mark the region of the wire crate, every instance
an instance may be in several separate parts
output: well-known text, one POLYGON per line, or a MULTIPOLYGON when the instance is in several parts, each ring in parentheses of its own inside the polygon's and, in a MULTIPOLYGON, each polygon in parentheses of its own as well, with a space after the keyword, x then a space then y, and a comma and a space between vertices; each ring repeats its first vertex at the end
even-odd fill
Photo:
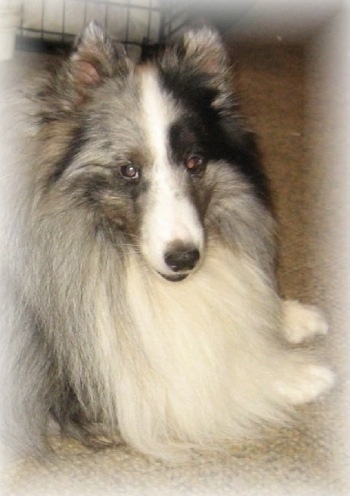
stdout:
POLYGON ((104 26, 110 34, 125 44, 129 56, 137 57, 151 46, 163 43, 165 39, 177 32, 189 19, 185 6, 192 2, 186 2, 177 0, 20 0, 21 20, 17 36, 17 48, 38 51, 52 51, 61 50, 69 47, 76 36, 90 20, 95 20, 104 26))

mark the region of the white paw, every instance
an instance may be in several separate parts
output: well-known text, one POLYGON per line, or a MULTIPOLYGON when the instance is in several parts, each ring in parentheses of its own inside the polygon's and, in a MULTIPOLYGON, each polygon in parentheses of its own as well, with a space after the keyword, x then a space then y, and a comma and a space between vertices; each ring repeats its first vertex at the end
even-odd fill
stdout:
POLYGON ((281 381, 276 384, 278 392, 290 403, 294 405, 311 402, 317 399, 321 395, 331 389, 335 381, 335 375, 331 370, 326 367, 318 365, 304 365, 297 370, 294 376, 289 378, 288 382, 281 381))
POLYGON ((287 300, 283 302, 284 335, 287 341, 294 344, 298 344, 304 341, 312 338, 318 335, 325 335, 328 331, 328 324, 323 314, 316 306, 303 304, 297 301, 287 300))

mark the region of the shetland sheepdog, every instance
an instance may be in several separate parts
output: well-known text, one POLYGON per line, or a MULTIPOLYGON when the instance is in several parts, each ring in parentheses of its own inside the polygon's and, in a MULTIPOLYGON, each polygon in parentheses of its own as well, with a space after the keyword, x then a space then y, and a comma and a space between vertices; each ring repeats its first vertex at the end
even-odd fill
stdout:
POLYGON ((256 436, 261 425, 285 422, 299 404, 313 401, 333 385, 333 372, 316 361, 299 343, 327 331, 327 324, 317 307, 279 298, 275 276, 275 223, 269 207, 268 186, 262 169, 255 137, 245 123, 233 85, 228 57, 218 32, 208 27, 191 29, 154 59, 136 64, 128 59, 122 45, 110 38, 98 24, 92 23, 87 26, 68 57, 44 77, 31 99, 33 122, 11 190, 12 212, 7 221, 7 245, 3 252, 2 291, 6 306, 2 325, 6 325, 6 380, 8 393, 3 394, 3 428, 16 424, 22 442, 45 444, 50 418, 67 434, 93 446, 123 442, 142 453, 162 457, 190 448, 208 450, 256 436))

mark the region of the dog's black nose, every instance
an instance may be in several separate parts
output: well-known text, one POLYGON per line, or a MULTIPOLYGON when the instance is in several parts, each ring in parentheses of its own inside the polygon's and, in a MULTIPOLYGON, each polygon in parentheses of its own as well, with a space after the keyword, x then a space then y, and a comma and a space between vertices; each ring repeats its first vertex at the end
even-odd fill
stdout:
POLYGON ((173 245, 173 248, 169 250, 165 253, 164 258, 165 262, 170 269, 174 272, 184 271, 188 271, 193 269, 197 263, 200 257, 199 250, 191 245, 190 246, 182 245, 173 245))

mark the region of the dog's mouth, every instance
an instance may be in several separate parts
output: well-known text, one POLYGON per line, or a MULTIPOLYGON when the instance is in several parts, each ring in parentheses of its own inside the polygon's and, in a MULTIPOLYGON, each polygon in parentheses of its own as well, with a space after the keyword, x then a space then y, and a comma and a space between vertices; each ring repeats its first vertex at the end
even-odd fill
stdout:
POLYGON ((170 282, 177 282, 182 281, 187 278, 189 274, 184 274, 168 275, 158 272, 161 277, 170 282))

